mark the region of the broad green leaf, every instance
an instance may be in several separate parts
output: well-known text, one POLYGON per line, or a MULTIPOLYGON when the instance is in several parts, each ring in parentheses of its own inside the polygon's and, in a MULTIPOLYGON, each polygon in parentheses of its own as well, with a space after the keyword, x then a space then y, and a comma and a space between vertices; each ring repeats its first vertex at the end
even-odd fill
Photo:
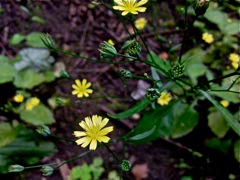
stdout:
POLYGON ((13 45, 17 45, 25 39, 25 35, 20 34, 16 33, 18 34, 14 34, 10 40, 10 44, 13 45))
POLYGON ((34 32, 30 33, 30 34, 26 36, 26 45, 28 45, 34 47, 44 47, 44 48, 46 47, 42 41, 41 38, 42 37, 46 34, 43 33, 35 32, 34 32))
POLYGON ((227 92, 223 92, 211 91, 210 94, 213 95, 214 95, 223 99, 224 100, 226 100, 233 103, 239 103, 240 100, 239 95, 240 94, 234 93, 230 93, 226 91, 227 92))
POLYGON ((136 144, 149 142, 162 136, 168 137, 170 134, 173 124, 174 119, 174 115, 173 112, 178 109, 176 109, 178 102, 179 101, 174 101, 169 104, 165 106, 161 106, 156 108, 155 110, 151 110, 147 111, 144 113, 142 118, 138 124, 134 129, 133 132, 132 137, 137 136, 139 139, 132 140, 131 142, 136 144), (154 128, 154 132, 150 132, 153 130, 154 128), (141 134, 145 136, 141 137, 141 134), (139 136, 140 137, 142 138, 140 140, 139 136), (145 138, 142 137, 146 136, 145 137, 145 138))
POLYGON ((53 115, 53 113, 44 105, 40 103, 39 105, 35 106, 32 110, 28 110, 24 109, 21 111, 20 112, 20 118, 24 121, 26 122, 34 125, 51 124, 55 122, 53 115))
POLYGON ((171 137, 174 138, 178 138, 183 136, 191 132, 198 123, 198 118, 199 120, 198 113, 193 108, 193 107, 187 104, 179 103, 175 106, 176 110, 174 114, 174 121, 171 133, 171 137))
POLYGON ((13 79, 16 73, 16 71, 12 65, 7 60, 3 58, 1 58, 0 61, 0 84, 6 83, 7 82, 11 82, 13 79))
POLYGON ((230 127, 240 136, 240 130, 239 132, 240 127, 240 123, 236 117, 235 117, 225 108, 218 102, 212 98, 209 94, 201 90, 199 90, 201 94, 211 102, 221 113, 227 122, 230 127))
POLYGON ((131 117, 132 115, 145 109, 150 103, 145 97, 143 100, 142 100, 137 104, 128 110, 125 111, 115 115, 112 115, 108 114, 109 117, 116 119, 125 119, 131 117))
POLYGON ((237 140, 234 144, 234 156, 236 160, 240 163, 240 140, 237 140))
POLYGON ((225 154, 228 152, 229 148, 231 145, 231 140, 221 140, 217 138, 211 138, 213 139, 209 139, 207 142, 207 146, 213 149, 216 149, 224 153, 225 154))
POLYGON ((224 116, 223 118, 222 114, 218 111, 214 112, 211 112, 208 116, 208 125, 213 133, 219 137, 220 138, 224 137, 228 131, 229 130, 229 126, 227 125, 225 119, 224 121, 224 116))
POLYGON ((228 22, 226 25, 226 26, 223 27, 222 32, 227 35, 231 35, 238 34, 240 31, 239 27, 240 29, 239 22, 237 21, 232 20, 232 22, 228 22))
POLYGON ((14 81, 14 85, 19 88, 26 89, 32 89, 34 87, 39 85, 45 81, 45 79, 44 74, 36 72, 30 70, 26 70, 24 71, 18 72, 15 77, 14 81))
POLYGON ((221 12, 223 11, 218 10, 214 9, 216 10, 208 10, 204 15, 205 18, 211 22, 217 25, 221 30, 225 27, 227 23, 228 17, 227 13, 221 12))

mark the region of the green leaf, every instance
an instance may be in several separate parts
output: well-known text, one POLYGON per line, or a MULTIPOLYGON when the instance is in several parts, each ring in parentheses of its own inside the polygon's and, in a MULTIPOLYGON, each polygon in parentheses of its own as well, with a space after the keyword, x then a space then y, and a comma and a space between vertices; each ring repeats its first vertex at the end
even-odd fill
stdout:
POLYGON ((45 79, 44 74, 36 72, 29 70, 25 70, 27 71, 22 71, 17 73, 14 80, 14 85, 19 88, 27 89, 31 89, 36 86, 39 85, 45 81, 45 79))
POLYGON ((234 156, 236 160, 240 163, 240 140, 237 140, 234 144, 234 156))
POLYGON ((148 137, 154 133, 156 126, 153 127, 153 128, 148 131, 144 132, 145 133, 138 134, 127 139, 130 141, 136 141, 144 139, 148 137))
POLYGON ((11 82, 13 79, 16 73, 16 71, 12 65, 10 65, 9 61, 3 58, 1 58, 0 61, 0 84, 6 83, 7 82, 11 82))
POLYGON ((119 180, 120 178, 117 173, 117 171, 113 170, 115 171, 110 171, 108 174, 108 180, 119 180))
POLYGON ((5 145, 10 143, 15 140, 18 133, 19 133, 19 129, 18 126, 14 126, 9 123, 5 122, 4 122, 0 124, 0 147, 5 146, 5 145))
POLYGON ((98 157, 94 158, 92 165, 93 166, 97 168, 98 167, 102 166, 103 162, 103 159, 101 157, 98 157))
POLYGON ((228 131, 229 130, 229 126, 227 125, 225 120, 224 119, 222 115, 219 111, 215 112, 211 112, 208 116, 208 125, 213 133, 219 137, 220 138, 224 137, 228 131))
POLYGON ((214 91, 216 92, 212 91, 209 93, 212 95, 214 95, 230 102, 234 103, 238 103, 240 99, 239 98, 239 94, 235 93, 230 93, 226 91, 227 92, 220 92, 214 91))
POLYGON ((226 24, 227 25, 223 27, 222 32, 227 35, 234 35, 239 33, 240 32, 239 27, 239 22, 234 20, 231 21, 233 22, 229 22, 226 24))
POLYGON ((10 40, 10 44, 13 45, 17 45, 25 39, 25 35, 20 34, 16 33, 17 34, 14 34, 10 40))
POLYGON ((221 31, 224 27, 225 27, 227 23, 228 17, 227 13, 225 13, 219 10, 208 10, 204 15, 205 18, 211 22, 217 25, 221 31))
POLYGON ((181 103, 178 103, 175 108, 177 109, 174 114, 174 121, 171 133, 171 137, 174 138, 178 138, 183 136, 191 132, 198 123, 199 116, 195 109, 190 105, 181 103))
POLYGON ((225 108, 218 102, 215 100, 207 93, 202 90, 199 90, 202 95, 206 98, 217 108, 220 113, 221 111, 221 113, 227 122, 230 127, 240 136, 240 130, 239 132, 240 127, 240 123, 236 117, 235 117, 225 108))
POLYGON ((31 110, 28 110, 24 109, 21 111, 20 112, 20 118, 24 121, 31 124, 35 125, 39 125, 46 124, 46 125, 51 124, 55 122, 53 115, 53 114, 47 107, 42 104, 40 104, 36 106, 31 110))
POLYGON ((46 21, 38 16, 34 16, 30 19, 33 21, 37 22, 41 24, 44 24, 45 22, 46 21))
POLYGON ((41 38, 42 37, 46 34, 43 33, 35 32, 34 32, 30 33, 30 34, 26 36, 26 45, 28 45, 34 47, 46 47, 42 41, 41 38))
POLYGON ((157 81, 159 81, 155 84, 160 88, 162 88, 163 84, 161 83, 160 78, 157 72, 156 68, 152 67, 151 66, 151 71, 153 79, 157 81))
POLYGON ((211 138, 213 139, 209 139, 207 142, 207 146, 213 149, 219 150, 220 151, 224 153, 225 154, 227 153, 229 148, 231 144, 231 140, 227 140, 221 141, 220 139, 216 138, 211 138))
POLYGON ((131 117, 132 115, 145 109, 150 103, 145 97, 143 100, 142 100, 137 104, 128 110, 115 115, 112 115, 108 114, 109 117, 116 119, 125 119, 131 117))

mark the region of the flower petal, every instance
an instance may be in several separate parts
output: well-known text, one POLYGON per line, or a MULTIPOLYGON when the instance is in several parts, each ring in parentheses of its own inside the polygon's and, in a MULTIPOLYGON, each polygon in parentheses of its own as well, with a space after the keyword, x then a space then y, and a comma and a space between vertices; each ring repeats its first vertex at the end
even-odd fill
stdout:
POLYGON ((86 138, 84 140, 84 142, 81 146, 81 147, 85 147, 84 148, 89 145, 90 141, 91 143, 92 138, 88 137, 84 137, 80 139, 86 138))
POLYGON ((103 136, 107 134, 112 131, 113 131, 113 126, 109 126, 111 127, 107 127, 99 131, 98 135, 103 136))
POLYGON ((75 80, 75 82, 77 85, 77 86, 81 87, 81 83, 79 79, 75 80))
POLYGON ((110 138, 106 136, 98 136, 98 139, 102 140, 100 141, 105 143, 109 142, 110 138))
POLYGON ((108 123, 109 119, 108 118, 104 118, 100 123, 100 129, 101 129, 108 123))
POLYGON ((87 135, 86 132, 82 131, 74 131, 74 136, 77 137, 86 136, 87 135))
POLYGON ((96 139, 92 139, 90 146, 90 150, 95 150, 97 146, 97 140, 96 139))
POLYGON ((87 82, 86 78, 85 80, 84 78, 82 81, 82 85, 84 88, 87 82))
POLYGON ((77 144, 78 145, 79 145, 85 142, 86 140, 86 138, 84 137, 82 138, 81 138, 75 141, 77 144))

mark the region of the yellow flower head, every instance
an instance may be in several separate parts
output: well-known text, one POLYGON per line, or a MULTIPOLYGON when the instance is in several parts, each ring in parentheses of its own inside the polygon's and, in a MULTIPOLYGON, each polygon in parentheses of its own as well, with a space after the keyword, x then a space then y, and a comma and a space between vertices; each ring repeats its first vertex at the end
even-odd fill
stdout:
POLYGON ((108 42, 110 44, 114 46, 116 44, 111 40, 113 39, 109 39, 108 42))
POLYGON ((234 69, 238 69, 239 65, 239 63, 237 62, 232 62, 231 65, 232 65, 234 69))
POLYGON ((164 105, 170 104, 169 103, 172 99, 172 98, 169 93, 164 92, 163 91, 158 99, 157 103, 163 106, 164 105))
POLYGON ((229 56, 229 60, 233 62, 239 62, 240 60, 240 56, 239 55, 235 53, 231 53, 229 56))
POLYGON ((230 103, 228 102, 230 101, 223 100, 219 102, 225 107, 228 107, 230 103))
POLYGON ((214 38, 212 34, 207 33, 203 33, 202 38, 206 43, 211 44, 214 40, 214 38))
POLYGON ((30 103, 34 106, 37 106, 40 102, 40 100, 36 97, 34 97, 30 99, 30 103))
POLYGON ((128 13, 137 14, 139 13, 137 12, 144 12, 146 11, 146 7, 139 7, 141 6, 148 2, 148 0, 141 0, 138 2, 137 2, 138 0, 114 0, 114 1, 117 5, 118 6, 113 6, 113 9, 123 11, 122 14, 124 16, 128 14, 128 13))
POLYGON ((74 90, 72 92, 73 95, 77 95, 78 98, 82 98, 83 96, 88 97, 89 97, 89 93, 90 95, 93 91, 92 89, 88 89, 91 85, 91 84, 89 81, 88 83, 86 79, 83 79, 82 83, 78 78, 76 81, 75 79, 75 83, 77 84, 73 84, 72 87, 74 90))
POLYGON ((109 134, 108 133, 113 131, 113 126, 108 127, 104 128, 103 127, 107 124, 109 120, 108 118, 104 118, 104 120, 101 116, 95 115, 93 115, 92 118, 88 117, 86 117, 84 121, 83 119, 79 124, 83 129, 85 131, 74 131, 74 136, 77 137, 81 137, 80 139, 76 140, 76 143, 82 147, 84 147, 84 148, 90 144, 89 150, 95 150, 97 147, 97 141, 106 143, 111 139, 105 135, 109 134))
POLYGON ((135 22, 135 24, 136 28, 140 30, 144 28, 147 22, 148 21, 144 18, 138 18, 135 22))
POLYGON ((23 102, 24 98, 25 97, 21 94, 16 94, 13 98, 15 102, 19 103, 23 102))
POLYGON ((25 106, 25 109, 28 110, 32 110, 34 106, 35 105, 31 104, 31 102, 27 102, 25 106))

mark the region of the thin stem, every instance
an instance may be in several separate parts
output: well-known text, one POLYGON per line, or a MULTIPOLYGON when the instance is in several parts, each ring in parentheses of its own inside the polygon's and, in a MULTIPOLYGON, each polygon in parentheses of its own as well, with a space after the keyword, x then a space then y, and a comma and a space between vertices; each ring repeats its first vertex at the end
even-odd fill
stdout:
POLYGON ((120 160, 118 158, 108 146, 107 144, 103 142, 102 144, 103 144, 112 155, 117 161, 119 164, 120 162, 120 160))
POLYGON ((48 163, 50 164, 38 165, 34 166, 24 167, 25 171, 27 169, 39 168, 46 165, 50 166, 53 165, 58 164, 59 163, 48 163))
POLYGON ((74 140, 66 138, 61 137, 56 135, 50 134, 49 136, 60 139, 70 142, 68 141, 72 142, 76 142, 74 140))

